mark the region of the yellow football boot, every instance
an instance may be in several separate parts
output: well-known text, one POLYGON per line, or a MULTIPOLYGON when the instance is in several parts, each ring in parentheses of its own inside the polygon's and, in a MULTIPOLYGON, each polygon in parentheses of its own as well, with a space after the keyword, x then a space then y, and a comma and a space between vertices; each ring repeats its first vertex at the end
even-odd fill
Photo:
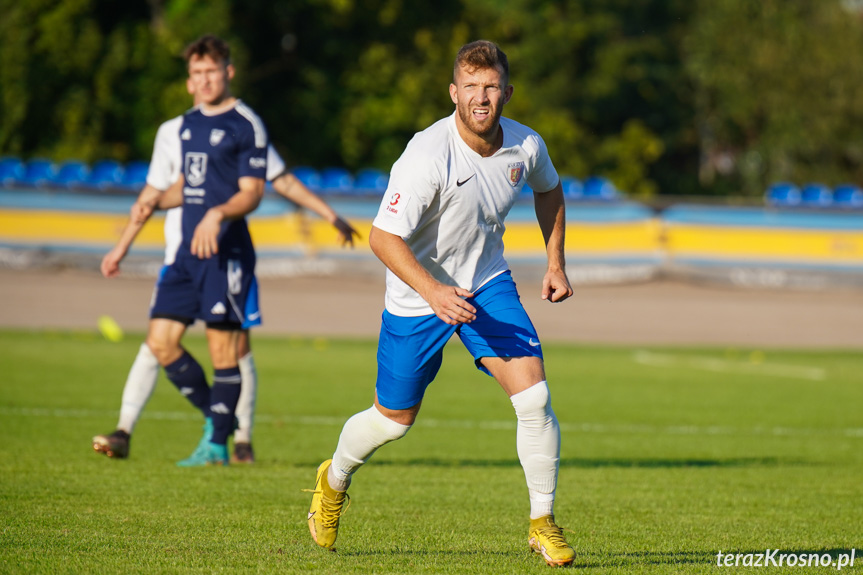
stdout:
POLYGON ((530 525, 528 542, 531 549, 542 556, 549 566, 560 566, 569 565, 574 561, 575 551, 567 542, 560 527, 555 524, 553 515, 548 515, 530 521, 530 525))
POLYGON ((308 521, 310 532, 315 542, 322 547, 334 550, 334 546, 337 536, 340 517, 344 510, 346 501, 349 505, 349 498, 345 492, 339 492, 328 486, 327 473, 333 460, 327 460, 318 467, 315 486, 312 490, 304 490, 313 494, 308 516, 308 521))

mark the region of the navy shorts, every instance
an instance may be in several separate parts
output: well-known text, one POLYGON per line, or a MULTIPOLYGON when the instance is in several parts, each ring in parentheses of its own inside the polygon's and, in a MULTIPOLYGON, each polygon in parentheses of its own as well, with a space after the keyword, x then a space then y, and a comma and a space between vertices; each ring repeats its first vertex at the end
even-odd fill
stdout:
POLYGON ((157 284, 154 301, 150 312, 151 318, 166 318, 190 324, 199 318, 209 324, 236 325, 236 329, 245 328, 247 321, 247 304, 255 283, 253 258, 235 259, 221 253, 204 260, 185 254, 179 254, 174 263, 167 267, 157 284))
POLYGON ((543 357, 537 333, 522 305, 509 271, 485 283, 468 301, 478 310, 474 322, 454 326, 446 323, 433 314, 415 317, 400 317, 384 310, 377 354, 378 370, 376 388, 378 402, 388 409, 405 409, 420 403, 428 385, 432 382, 441 366, 444 346, 455 332, 474 358, 477 368, 488 374, 479 360, 484 357, 543 357))

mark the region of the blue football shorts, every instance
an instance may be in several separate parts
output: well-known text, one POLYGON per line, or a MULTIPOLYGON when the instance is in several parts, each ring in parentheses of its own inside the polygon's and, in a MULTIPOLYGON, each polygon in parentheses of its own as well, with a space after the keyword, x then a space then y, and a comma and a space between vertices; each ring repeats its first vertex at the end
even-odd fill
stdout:
POLYGON ((454 333, 458 334, 462 342, 473 357, 477 368, 490 375, 480 362, 483 357, 543 357, 537 333, 521 303, 511 273, 507 271, 486 283, 468 300, 477 310, 474 322, 454 326, 446 323, 433 314, 415 317, 402 317, 383 311, 377 358, 378 368, 376 387, 378 402, 388 409, 405 409, 415 405, 421 401, 428 386, 434 379, 442 363, 443 348, 454 333))
POLYGON ((202 260, 189 254, 179 254, 174 263, 167 267, 157 283, 155 297, 150 313, 151 318, 164 318, 182 322, 188 325, 199 319, 210 325, 242 329, 246 322, 247 302, 254 280, 254 258, 233 259, 221 253, 202 260))

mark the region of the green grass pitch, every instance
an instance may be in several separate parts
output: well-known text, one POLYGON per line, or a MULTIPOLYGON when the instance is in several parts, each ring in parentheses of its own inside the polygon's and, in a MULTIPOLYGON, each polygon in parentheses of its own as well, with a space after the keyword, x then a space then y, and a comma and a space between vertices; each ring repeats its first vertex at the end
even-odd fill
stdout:
MULTIPOLYGON (((382 448, 354 478, 351 506, 343 518, 336 554, 316 548, 309 535, 305 519, 316 466, 332 454, 344 419, 371 404, 375 371, 375 341, 255 338, 254 347, 260 382, 254 443, 258 459, 255 465, 181 470, 174 465, 197 444, 202 421, 163 376, 135 433, 129 460, 113 461, 91 451, 90 437, 114 429, 124 379, 141 339, 133 334, 115 345, 92 333, 1 331, 0 342, 0 573, 544 573, 549 569, 526 545, 528 500, 516 452, 512 406, 493 380, 474 369, 467 353, 457 342, 447 348, 441 373, 428 392, 417 424, 404 439, 382 448)), ((858 351, 775 351, 673 348, 590 347, 546 344, 547 370, 563 440, 556 515, 577 552, 575 566, 587 573, 712 573, 753 569, 717 567, 717 553, 809 552, 836 556, 863 547, 863 358, 858 351)), ((770 567, 768 573, 830 572, 836 568, 770 567)), ((206 364, 205 341, 193 333, 188 348, 206 364)))

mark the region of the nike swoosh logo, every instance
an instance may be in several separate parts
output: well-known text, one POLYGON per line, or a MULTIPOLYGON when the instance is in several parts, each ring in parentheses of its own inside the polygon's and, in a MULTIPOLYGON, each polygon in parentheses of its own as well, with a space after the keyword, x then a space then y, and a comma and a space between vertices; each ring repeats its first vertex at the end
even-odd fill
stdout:
POLYGON ((540 346, 540 342, 536 342, 531 338, 529 338, 529 345, 533 347, 537 347, 540 346))
POLYGON ((473 178, 476 174, 475 173, 466 179, 461 181, 457 180, 456 185, 457 183, 457 187, 460 187, 466 183, 473 178))
POLYGON ((251 314, 248 316, 247 317, 248 320, 255 320, 259 318, 260 316, 260 312, 256 312, 256 313, 251 314))

